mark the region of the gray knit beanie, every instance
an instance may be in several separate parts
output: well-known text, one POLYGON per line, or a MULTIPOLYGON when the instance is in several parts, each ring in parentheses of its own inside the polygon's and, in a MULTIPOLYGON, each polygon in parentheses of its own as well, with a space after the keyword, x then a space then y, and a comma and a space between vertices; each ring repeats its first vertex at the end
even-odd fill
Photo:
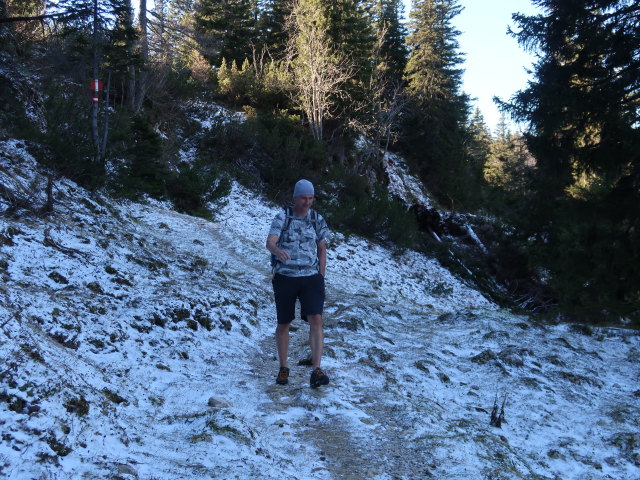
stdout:
POLYGON ((314 195, 314 189, 313 184, 309 181, 305 179, 301 179, 295 184, 293 196, 294 198, 303 195, 314 195))

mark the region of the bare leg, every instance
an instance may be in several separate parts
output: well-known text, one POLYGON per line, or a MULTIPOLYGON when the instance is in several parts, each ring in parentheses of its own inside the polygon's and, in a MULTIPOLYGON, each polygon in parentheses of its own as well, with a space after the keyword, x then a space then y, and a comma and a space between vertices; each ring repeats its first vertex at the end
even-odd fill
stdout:
POLYGON ((279 359, 281 367, 288 367, 288 357, 289 335, 289 330, 290 324, 278 324, 276 330, 276 342, 279 359))
POLYGON ((321 360, 323 352, 324 341, 323 322, 322 314, 317 314, 315 315, 308 315, 307 319, 310 325, 309 340, 311 346, 312 358, 313 369, 320 367, 321 360))

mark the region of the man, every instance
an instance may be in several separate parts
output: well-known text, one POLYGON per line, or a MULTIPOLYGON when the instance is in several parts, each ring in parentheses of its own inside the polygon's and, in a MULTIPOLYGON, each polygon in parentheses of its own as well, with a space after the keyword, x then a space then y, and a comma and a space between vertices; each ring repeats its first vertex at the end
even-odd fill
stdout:
POLYGON ((326 251, 329 232, 325 220, 311 209, 314 199, 314 186, 309 180, 302 179, 295 184, 293 196, 293 207, 280 212, 273 220, 266 242, 266 248, 272 253, 275 261, 273 283, 277 315, 276 342, 280 365, 276 383, 283 385, 288 384, 289 370, 288 362, 289 328, 295 316, 295 303, 299 298, 301 306, 301 317, 306 319, 310 326, 309 339, 311 347, 313 369, 310 380, 311 387, 315 388, 329 383, 329 378, 320 368, 324 339, 322 315, 325 295, 324 279, 326 266, 326 251))

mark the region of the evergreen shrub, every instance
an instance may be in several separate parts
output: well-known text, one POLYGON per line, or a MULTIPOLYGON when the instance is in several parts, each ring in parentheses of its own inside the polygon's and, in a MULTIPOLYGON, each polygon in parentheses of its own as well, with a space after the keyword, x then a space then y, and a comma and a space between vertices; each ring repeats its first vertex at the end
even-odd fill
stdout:
POLYGON ((337 180, 330 183, 337 186, 335 192, 324 192, 332 197, 327 203, 327 216, 333 228, 367 237, 390 242, 401 249, 408 248, 419 248, 422 237, 415 215, 407 209, 403 203, 396 199, 391 198, 384 187, 378 186, 371 189, 365 178, 354 174, 345 174, 342 168, 335 167, 331 176, 337 180))
POLYGON ((234 105, 243 105, 258 106, 264 111, 286 107, 291 103, 287 94, 291 81, 290 74, 284 65, 273 60, 265 63, 258 69, 245 58, 240 70, 234 60, 229 65, 224 58, 217 72, 218 93, 234 105))
POLYGON ((225 197, 230 193, 231 185, 229 178, 216 167, 215 163, 198 160, 193 165, 181 164, 178 173, 172 176, 167 185, 169 196, 175 208, 180 212, 209 219, 210 213, 207 208, 207 204, 225 197))
POLYGON ((267 193, 276 202, 284 204, 289 202, 292 189, 296 181, 303 177, 313 181, 318 178, 322 167, 326 164, 328 158, 324 144, 313 139, 303 128, 299 117, 282 112, 265 113, 246 106, 246 121, 221 120, 211 127, 209 132, 203 136, 198 146, 198 157, 217 161, 232 169, 237 179, 251 187, 255 187, 256 176, 263 182, 267 193))
POLYGON ((255 129, 260 147, 262 160, 258 164, 262 179, 267 183, 269 192, 280 202, 289 200, 294 183, 301 178, 307 178, 313 182, 319 175, 328 158, 324 144, 313 139, 304 129, 298 116, 281 112, 269 114, 258 114, 251 123, 255 129))
POLYGON ((632 225, 623 218, 625 214, 621 208, 612 208, 610 199, 605 197, 599 204, 589 201, 579 201, 567 202, 556 210, 556 219, 555 229, 548 244, 536 246, 531 253, 537 261, 547 266, 551 274, 550 284, 559 294, 562 310, 569 313, 574 318, 595 323, 616 322, 623 318, 632 319, 637 327, 640 314, 640 281, 638 275, 638 237, 632 225))
POLYGON ((95 161, 95 150, 92 143, 91 136, 89 99, 74 93, 65 92, 62 88, 51 85, 48 89, 45 105, 47 125, 47 129, 44 133, 33 130, 33 138, 36 142, 40 151, 34 153, 40 162, 87 188, 91 188, 101 185, 105 178, 104 166, 95 161))
POLYGON ((124 151, 126 158, 125 165, 119 170, 116 182, 116 191, 123 196, 128 198, 137 199, 143 194, 147 194, 154 198, 162 199, 167 197, 167 182, 170 177, 170 171, 163 159, 163 150, 162 139, 158 133, 154 131, 146 117, 140 116, 135 116, 131 119, 129 147, 124 151))
POLYGON ((206 133, 201 136, 197 145, 197 153, 199 158, 205 159, 209 162, 215 161, 225 163, 228 165, 240 165, 245 160, 250 157, 255 149, 256 137, 256 133, 247 122, 234 119, 224 118, 216 118, 206 133))

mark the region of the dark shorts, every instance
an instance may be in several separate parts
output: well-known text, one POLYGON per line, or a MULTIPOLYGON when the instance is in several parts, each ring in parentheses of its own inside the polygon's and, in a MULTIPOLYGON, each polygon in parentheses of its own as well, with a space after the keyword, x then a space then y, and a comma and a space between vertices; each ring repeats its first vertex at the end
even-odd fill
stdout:
POLYGON ((322 314, 325 296, 324 277, 319 274, 301 277, 291 277, 279 274, 276 274, 272 280, 274 291, 278 324, 287 324, 292 322, 295 316, 295 302, 299 298, 301 306, 301 318, 306 319, 306 315, 322 314))

